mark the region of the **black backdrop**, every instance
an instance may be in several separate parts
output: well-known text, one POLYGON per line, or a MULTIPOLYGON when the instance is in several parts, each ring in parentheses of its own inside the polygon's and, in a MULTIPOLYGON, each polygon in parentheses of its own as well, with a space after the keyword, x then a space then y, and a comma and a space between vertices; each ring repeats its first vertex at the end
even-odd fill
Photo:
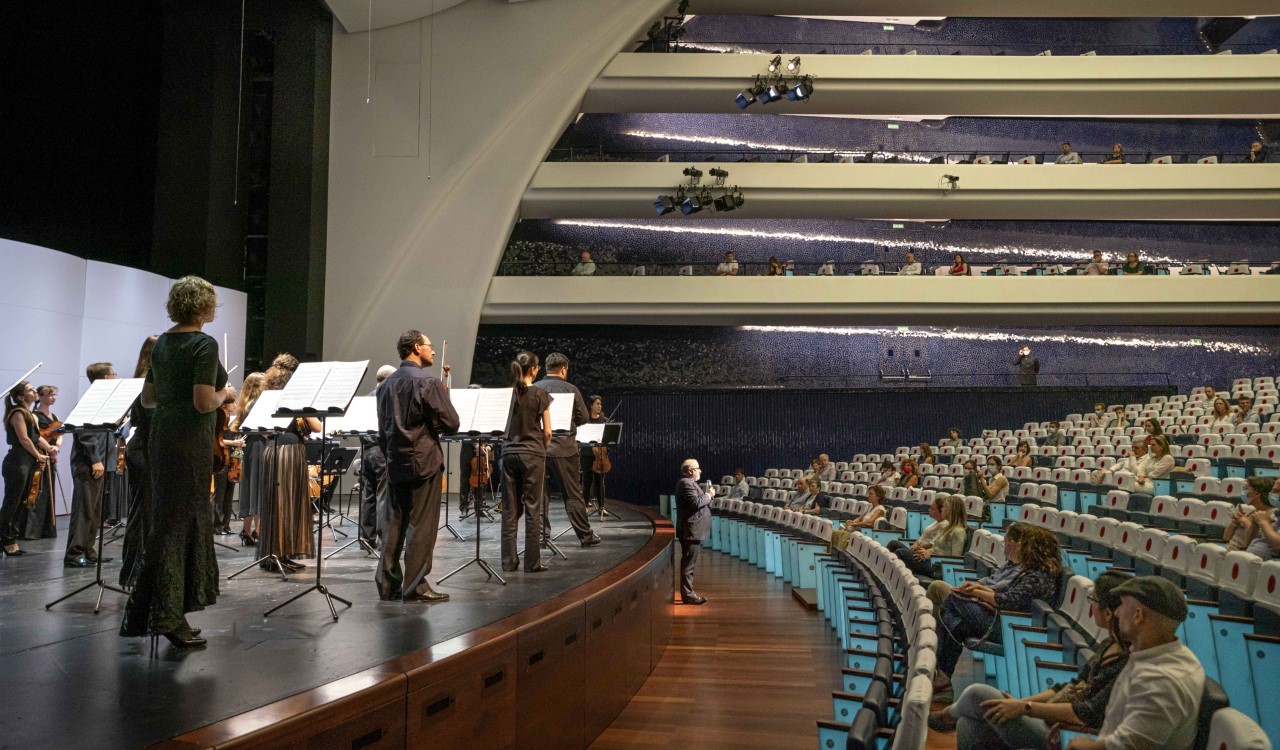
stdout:
POLYGON ((803 468, 818 454, 828 453, 833 461, 847 461, 854 453, 879 453, 926 440, 933 444, 955 425, 969 438, 984 429, 1020 429, 1025 422, 1047 420, 1089 410, 1094 402, 1136 403, 1173 390, 1166 388, 1043 388, 1012 392, 1007 389, 902 389, 824 391, 787 389, 662 392, 605 392, 606 413, 618 408, 614 419, 624 423, 622 446, 611 454, 614 469, 608 478, 609 496, 640 504, 656 504, 658 495, 673 492, 682 459, 696 457, 703 466, 705 478, 715 482, 738 467, 755 476, 772 467, 803 468))

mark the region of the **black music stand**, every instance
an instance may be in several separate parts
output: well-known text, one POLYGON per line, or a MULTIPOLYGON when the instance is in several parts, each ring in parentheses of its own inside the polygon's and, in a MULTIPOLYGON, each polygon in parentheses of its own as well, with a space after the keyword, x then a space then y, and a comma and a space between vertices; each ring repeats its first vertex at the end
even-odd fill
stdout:
MULTIPOLYGON (((451 526, 449 515, 449 503, 447 493, 442 490, 442 494, 441 501, 444 506, 444 523, 438 528, 448 530, 457 541, 464 541, 467 539, 451 526)), ((444 475, 447 479, 451 463, 451 451, 452 441, 446 441, 445 450, 444 475)))
MULTIPOLYGON (((98 533, 95 568, 95 579, 71 592, 45 605, 47 610, 60 603, 94 587, 99 588, 94 610, 94 615, 99 614, 103 595, 107 589, 127 596, 128 592, 121 588, 105 582, 102 575, 104 536, 104 525, 100 522, 98 526, 98 533)), ((65 427, 65 431, 80 434, 90 434, 97 433, 114 434, 114 428, 95 427, 81 429, 65 427)), ((101 506, 105 507, 110 499, 111 491, 111 482, 104 473, 103 497, 99 499, 101 506)))
MULTIPOLYGON (((339 530, 332 524, 334 489, 340 485, 341 478, 350 467, 357 453, 356 449, 338 446, 336 441, 330 441, 326 437, 319 441, 307 441, 306 446, 308 464, 318 464, 317 480, 320 488, 320 494, 312 503, 318 519, 322 517, 321 525, 330 529, 335 544, 340 533, 344 538, 349 536, 346 532, 339 530)), ((343 517, 340 510, 337 515, 343 517)))
MULTIPOLYGON (((602 425, 602 440, 582 444, 593 448, 595 447, 616 448, 621 444, 621 433, 622 423, 609 422, 602 425)), ((602 523, 606 517, 620 518, 617 514, 607 511, 605 507, 607 496, 606 479, 604 474, 600 474, 601 489, 599 503, 596 509, 588 513, 586 517, 598 516, 602 523)))
MULTIPOLYGON (((281 561, 277 555, 271 554, 256 559, 231 575, 227 576, 227 580, 231 580, 265 561, 271 561, 277 569, 283 581, 288 581, 287 574, 281 561)), ((272 480, 272 494, 266 498, 260 498, 260 502, 273 501, 277 495, 279 486, 278 465, 278 453, 273 451, 271 457, 270 468, 272 480)), ((274 440, 278 437, 278 433, 264 431, 260 435, 269 442, 274 440)))
MULTIPOLYGON (((354 461, 357 454, 357 449, 343 446, 336 448, 334 453, 328 456, 327 462, 322 462, 320 472, 321 478, 327 474, 335 477, 336 481, 331 481, 327 488, 322 487, 322 495, 328 488, 330 504, 334 496, 339 493, 334 488, 340 488, 342 478, 349 470, 354 461)), ((367 555, 376 553, 376 549, 370 544, 368 540, 361 536, 362 528, 359 522, 355 522, 357 533, 355 538, 325 555, 325 560, 352 546, 358 544, 365 551, 367 555)), ((339 517, 351 520, 340 512, 339 517)))
MULTIPOLYGON (((506 585, 507 581, 482 558, 480 552, 481 530, 480 526, 481 512, 475 512, 471 514, 476 520, 475 547, 475 557, 439 579, 438 583, 442 584, 449 578, 473 564, 479 565, 489 578, 497 578, 502 585, 506 585)), ((477 445, 494 442, 494 438, 478 437, 472 437, 468 439, 477 445)), ((483 501, 483 493, 478 493, 475 502, 477 507, 482 507, 483 501)), ((492 501, 493 495, 492 472, 487 488, 492 501)), ((447 508, 447 500, 441 499, 445 502, 447 508)))

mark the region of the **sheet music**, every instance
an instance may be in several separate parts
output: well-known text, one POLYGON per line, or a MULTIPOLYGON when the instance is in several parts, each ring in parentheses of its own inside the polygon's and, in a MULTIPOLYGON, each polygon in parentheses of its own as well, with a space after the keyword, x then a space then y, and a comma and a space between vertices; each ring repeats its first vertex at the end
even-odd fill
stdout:
POLYGON ((95 381, 64 421, 66 425, 73 427, 82 427, 108 425, 114 426, 125 414, 141 392, 144 382, 142 378, 106 379, 95 381))
POLYGON ((376 406, 376 397, 370 396, 354 397, 344 416, 331 418, 326 422, 331 433, 358 434, 377 433, 378 425, 376 406))
POLYGON ((470 426, 474 420, 474 414, 479 397, 480 389, 466 389, 449 389, 450 400, 460 420, 459 434, 464 434, 470 430, 470 426))
POLYGON ((577 442, 583 444, 603 442, 605 423, 588 423, 579 426, 577 432, 577 442))
POLYGON ((296 370, 283 390, 279 402, 275 405, 278 411, 302 414, 312 414, 322 412, 339 414, 346 410, 367 369, 368 360, 357 362, 327 362, 303 363, 296 370))
POLYGON ((288 427, 291 420, 285 417, 279 418, 274 417, 282 390, 268 390, 261 393, 248 414, 240 425, 240 429, 244 431, 269 431, 282 430, 288 427))
POLYGON ((552 400, 550 411, 552 427, 553 432, 567 433, 573 429, 572 421, 574 402, 574 393, 550 393, 552 400))
POLYGON ((470 432, 485 434, 500 434, 506 432, 514 388, 502 388, 476 389, 479 395, 470 432))

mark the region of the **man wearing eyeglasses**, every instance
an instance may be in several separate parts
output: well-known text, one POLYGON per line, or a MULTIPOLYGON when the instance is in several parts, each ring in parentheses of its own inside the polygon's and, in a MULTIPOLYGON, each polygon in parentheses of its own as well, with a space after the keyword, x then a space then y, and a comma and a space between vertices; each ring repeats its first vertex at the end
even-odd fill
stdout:
MULTIPOLYGON (((396 343, 402 361, 398 369, 383 380, 377 390, 378 440, 385 455, 390 492, 387 524, 375 580, 381 599, 428 602, 447 601, 448 595, 434 591, 426 579, 431 570, 435 543, 438 531, 444 462, 439 440, 441 434, 451 434, 459 430, 460 420, 452 405, 445 384, 424 370, 434 363, 434 346, 422 332, 410 329, 396 343), (403 549, 405 558, 403 572, 399 561, 403 549)), ((441 369, 446 376, 449 369, 447 365, 441 369)))
POLYGON ((681 466, 681 477, 676 490, 677 512, 676 534, 681 546, 681 597, 684 604, 700 605, 706 603, 706 598, 697 594, 693 588, 693 575, 700 552, 701 542, 709 533, 711 520, 710 503, 714 493, 714 486, 705 491, 698 484, 702 471, 697 459, 686 459, 681 466))

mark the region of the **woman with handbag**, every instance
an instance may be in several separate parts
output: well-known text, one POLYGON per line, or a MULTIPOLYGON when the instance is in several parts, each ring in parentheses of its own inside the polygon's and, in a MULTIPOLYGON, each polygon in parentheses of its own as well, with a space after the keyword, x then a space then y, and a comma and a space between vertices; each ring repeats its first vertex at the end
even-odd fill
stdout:
POLYGON ((986 578, 967 582, 953 589, 944 582, 934 581, 926 592, 939 614, 937 670, 934 681, 934 700, 949 703, 947 694, 951 692, 951 676, 965 647, 966 640, 973 638, 985 641, 999 634, 999 610, 1030 612, 1032 600, 1054 601, 1062 568, 1060 548, 1056 538, 1047 530, 1016 522, 1007 529, 1004 537, 1006 563, 986 578))

